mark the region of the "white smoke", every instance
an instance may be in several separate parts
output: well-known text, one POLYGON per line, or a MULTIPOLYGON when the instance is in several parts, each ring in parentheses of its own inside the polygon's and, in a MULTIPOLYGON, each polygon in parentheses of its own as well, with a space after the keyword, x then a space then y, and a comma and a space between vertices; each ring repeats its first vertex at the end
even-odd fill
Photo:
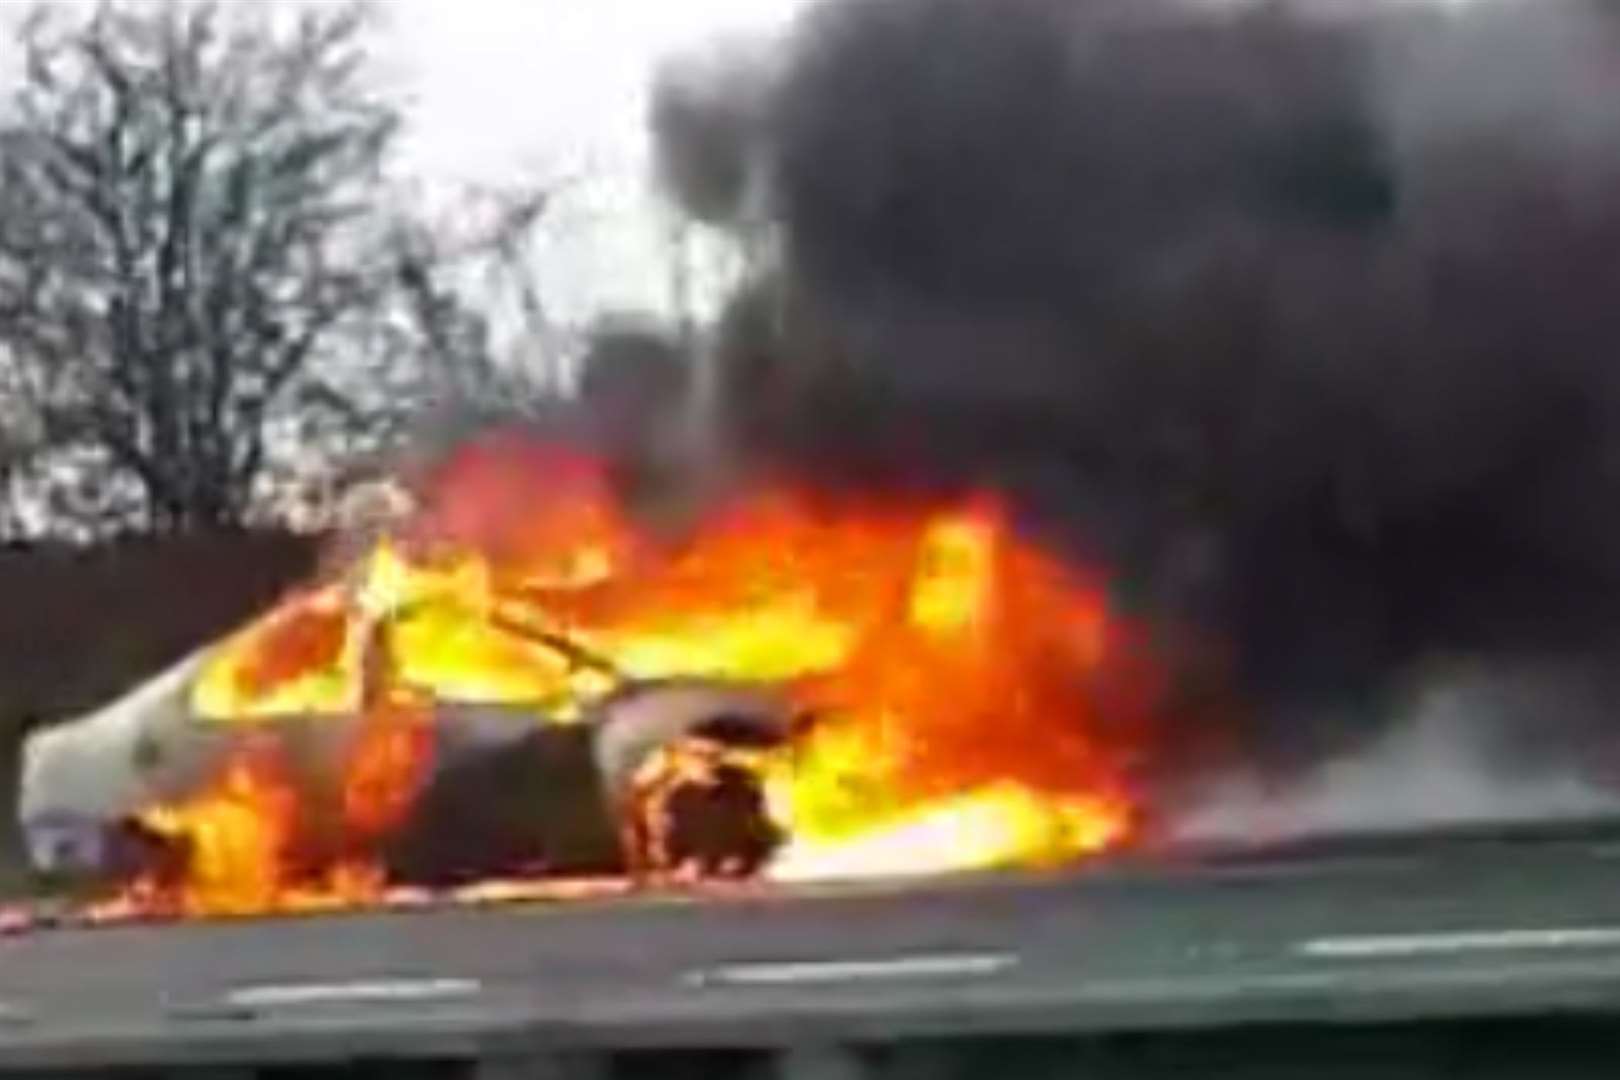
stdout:
POLYGON ((1250 775, 1228 775, 1211 783, 1172 824, 1172 839, 1188 844, 1265 843, 1334 835, 1413 831, 1430 828, 1590 819, 1620 813, 1620 790, 1555 753, 1538 762, 1526 762, 1505 732, 1516 689, 1502 679, 1476 677, 1430 686, 1416 698, 1409 716, 1351 755, 1335 758, 1306 773, 1272 784, 1250 775))

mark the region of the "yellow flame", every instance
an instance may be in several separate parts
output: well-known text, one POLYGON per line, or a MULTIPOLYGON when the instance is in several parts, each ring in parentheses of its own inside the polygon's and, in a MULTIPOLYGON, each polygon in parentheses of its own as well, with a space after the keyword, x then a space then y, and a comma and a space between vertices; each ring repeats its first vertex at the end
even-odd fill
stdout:
POLYGON ((415 689, 426 690, 440 700, 485 703, 528 704, 540 707, 572 696, 571 665, 559 653, 500 630, 476 612, 450 598, 419 606, 395 619, 388 629, 388 641, 398 681, 415 689))
POLYGON ((486 562, 472 553, 441 564, 418 565, 386 538, 378 543, 350 581, 331 585, 231 637, 204 666, 193 689, 193 710, 204 719, 250 721, 304 714, 351 714, 359 709, 370 650, 385 646, 394 684, 441 700, 533 706, 555 721, 576 717, 578 702, 605 693, 601 672, 581 671, 559 651, 501 627, 492 618, 496 604, 486 562), (269 649, 267 638, 273 622, 302 612, 319 612, 343 619, 342 657, 333 665, 310 665, 266 688, 244 677, 245 668, 269 649))
POLYGON ((207 721, 249 721, 300 715, 339 715, 353 713, 360 705, 365 642, 363 627, 348 616, 347 596, 340 587, 331 586, 294 600, 226 639, 202 666, 192 687, 191 704, 194 715, 207 721), (269 686, 255 686, 247 671, 260 652, 258 647, 268 632, 287 621, 309 615, 343 619, 342 640, 337 661, 328 665, 308 665, 269 686))
POLYGON ((994 531, 983 522, 966 515, 942 518, 924 533, 918 564, 910 595, 909 618, 914 625, 938 635, 958 634, 982 625, 993 585, 994 531))
POLYGON ((871 823, 847 836, 825 836, 797 828, 766 870, 769 877, 783 882, 933 875, 1023 865, 1059 864, 1076 856, 1103 850, 1125 833, 1129 821, 1120 807, 1096 798, 1055 798, 1035 793, 1017 783, 1005 782, 924 804, 892 820, 871 823))
POLYGON ((154 833, 184 845, 187 851, 187 878, 181 903, 188 914, 223 915, 251 914, 273 909, 282 893, 282 846, 285 842, 289 793, 259 776, 248 759, 233 762, 214 789, 182 804, 151 807, 140 815, 141 824, 154 833))
POLYGON ((753 606, 729 612, 711 612, 670 618, 664 626, 654 622, 620 631, 598 634, 580 633, 579 638, 613 659, 622 671, 637 678, 693 677, 748 681, 782 681, 831 668, 847 657, 855 642, 858 629, 818 612, 812 594, 801 592, 765 598, 753 606))

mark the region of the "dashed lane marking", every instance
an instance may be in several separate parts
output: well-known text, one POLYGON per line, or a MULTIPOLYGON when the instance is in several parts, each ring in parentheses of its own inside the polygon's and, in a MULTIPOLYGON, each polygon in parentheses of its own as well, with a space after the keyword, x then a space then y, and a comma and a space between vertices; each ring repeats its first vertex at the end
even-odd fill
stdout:
POLYGON ((728 985, 761 986, 986 977, 1003 973, 1017 966, 1020 958, 1013 953, 957 953, 953 954, 926 954, 879 958, 839 959, 804 961, 769 961, 733 964, 694 971, 687 974, 684 981, 692 985, 728 985))
POLYGON ((1483 952, 1592 949, 1620 947, 1620 927, 1590 926, 1582 927, 1527 928, 1453 932, 1442 932, 1323 937, 1300 942, 1292 950, 1298 955, 1321 959, 1361 959, 1427 956, 1483 952))
POLYGON ((483 984, 479 980, 459 978, 423 978, 419 979, 388 979, 253 985, 237 988, 224 995, 224 1001, 233 1006, 252 1009, 351 1003, 388 1003, 436 1000, 474 996, 482 992, 483 984))

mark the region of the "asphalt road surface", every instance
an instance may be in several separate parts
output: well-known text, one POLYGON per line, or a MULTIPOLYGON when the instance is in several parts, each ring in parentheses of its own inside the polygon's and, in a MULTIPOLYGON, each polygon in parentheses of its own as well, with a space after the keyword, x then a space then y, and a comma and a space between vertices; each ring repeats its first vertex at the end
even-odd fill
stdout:
POLYGON ((299 1061, 345 1052, 456 1057, 589 1048, 768 1047, 957 1036, 1213 1027, 1260 1022, 1305 1023, 1620 1011, 1620 837, 1596 835, 1343 846, 1280 857, 1095 868, 1071 874, 704 899, 659 899, 175 926, 136 926, 34 933, 0 941, 0 1068, 176 1061, 299 1061))

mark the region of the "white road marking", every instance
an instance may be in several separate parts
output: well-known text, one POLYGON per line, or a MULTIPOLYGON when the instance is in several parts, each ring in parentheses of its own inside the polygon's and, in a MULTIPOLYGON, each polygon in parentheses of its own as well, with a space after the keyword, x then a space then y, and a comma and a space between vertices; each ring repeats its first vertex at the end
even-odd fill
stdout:
POLYGON ((239 987, 225 995, 225 1001, 234 1006, 246 1008, 260 1008, 366 1002, 398 1002, 432 1000, 472 996, 482 991, 483 985, 479 980, 454 978, 364 980, 324 983, 267 984, 239 987))
POLYGON ((775 961, 744 963, 694 971, 684 977, 687 984, 777 985, 992 976, 1018 966, 1019 956, 1009 953, 963 953, 959 954, 931 954, 880 958, 813 961, 775 961))
POLYGON ((1510 929, 1440 933, 1420 933, 1316 938, 1296 944, 1293 949, 1296 954, 1321 959, 1354 959, 1455 954, 1469 952, 1582 949, 1620 947, 1620 927, 1566 927, 1561 928, 1510 929))

